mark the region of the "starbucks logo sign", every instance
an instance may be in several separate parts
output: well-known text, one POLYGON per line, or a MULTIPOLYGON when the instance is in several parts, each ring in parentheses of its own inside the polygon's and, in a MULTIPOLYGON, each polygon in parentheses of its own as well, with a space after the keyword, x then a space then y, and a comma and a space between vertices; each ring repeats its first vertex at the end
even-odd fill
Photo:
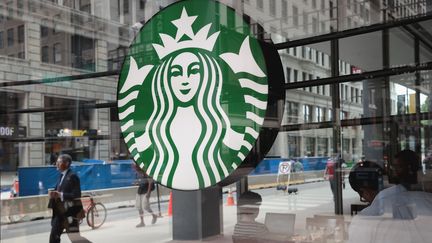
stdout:
POLYGON ((253 150, 265 121, 269 97, 269 78, 264 53, 260 44, 252 35, 249 25, 231 9, 215 1, 189 0, 172 4, 160 12, 144 25, 131 45, 121 71, 118 87, 118 108, 122 134, 130 152, 137 164, 150 176, 162 184, 175 189, 188 190, 202 189, 219 183, 235 171, 253 150))

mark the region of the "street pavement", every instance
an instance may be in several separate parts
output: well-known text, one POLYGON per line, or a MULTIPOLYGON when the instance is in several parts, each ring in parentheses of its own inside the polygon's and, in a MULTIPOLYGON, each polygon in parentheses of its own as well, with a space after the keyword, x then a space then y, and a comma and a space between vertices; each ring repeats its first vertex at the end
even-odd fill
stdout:
MULTIPOLYGON (((172 240, 172 218, 166 215, 167 209, 167 203, 162 203, 161 208, 162 215, 154 225, 150 224, 151 216, 146 214, 145 218, 146 226, 141 228, 134 227, 139 221, 138 214, 135 208, 131 207, 119 208, 109 208, 106 222, 101 228, 93 230, 84 223, 81 227, 81 235, 93 242, 114 243, 119 242, 123 243, 148 242, 177 242, 172 240)), ((299 185, 295 185, 299 190, 298 194, 289 194, 279 191, 274 188, 254 190, 262 196, 263 200, 257 221, 264 223, 266 213, 270 212, 277 213, 291 213, 296 214, 295 226, 296 232, 301 234, 305 229, 305 221, 306 217, 312 217, 317 214, 322 215, 332 215, 334 211, 334 205, 328 181, 299 185)), ((11 224, 1 225, 1 234, 0 238, 2 243, 21 243, 25 242, 38 243, 44 243, 48 242, 50 227, 50 219, 43 219, 41 220, 11 224)), ((204 240, 207 242, 232 242, 231 238, 236 221, 236 206, 226 206, 226 195, 224 195, 223 204, 223 235, 204 240)), ((344 192, 344 212, 346 220, 350 220, 349 204, 358 202, 358 196, 348 185, 344 192)), ((62 242, 70 242, 66 234, 62 234, 62 242)), ((153 204, 152 209, 157 212, 157 205, 153 204)))

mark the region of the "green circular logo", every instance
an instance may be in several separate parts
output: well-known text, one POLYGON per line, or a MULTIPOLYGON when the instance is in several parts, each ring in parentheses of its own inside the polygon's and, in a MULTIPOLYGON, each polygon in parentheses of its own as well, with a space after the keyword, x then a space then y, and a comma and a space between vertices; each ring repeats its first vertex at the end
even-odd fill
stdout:
POLYGON ((215 1, 187 0, 173 4, 161 11, 143 26, 133 42, 121 70, 118 87, 118 109, 122 133, 128 148, 136 163, 150 176, 163 185, 176 189, 193 190, 205 188, 216 184, 231 174, 245 159, 254 147, 265 118, 267 108, 268 92, 267 72, 263 52, 258 42, 252 35, 248 24, 232 9, 215 1))

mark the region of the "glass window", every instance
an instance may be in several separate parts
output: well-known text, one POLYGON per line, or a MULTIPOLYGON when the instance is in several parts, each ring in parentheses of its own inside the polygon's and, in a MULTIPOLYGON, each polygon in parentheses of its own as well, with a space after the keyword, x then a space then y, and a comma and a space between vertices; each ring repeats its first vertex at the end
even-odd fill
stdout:
POLYGON ((291 68, 287 67, 286 70, 286 79, 287 81, 286 82, 288 83, 292 81, 291 76, 291 68))
POLYGON ((316 116, 316 121, 319 122, 323 122, 325 119, 325 108, 319 107, 315 107, 316 111, 315 110, 316 116))
POLYGON ((263 9, 263 0, 257 0, 257 8, 261 10, 263 9))
POLYGON ((14 29, 12 28, 10 29, 8 29, 7 32, 7 42, 9 47, 14 45, 14 29))
POLYGON ((312 112, 312 106, 310 105, 303 105, 303 115, 304 121, 305 123, 310 122, 312 122, 313 113, 312 112))
POLYGON ((304 143, 305 148, 304 155, 308 157, 312 157, 316 155, 316 150, 315 145, 316 139, 313 137, 305 137, 305 141, 304 139, 305 145, 304 143))
MULTIPOLYGON (((372 161, 384 169, 383 186, 393 186, 392 169, 397 165, 393 156, 403 149, 412 149, 420 158, 420 169, 410 174, 418 175, 418 183, 411 186, 417 190, 431 192, 432 150, 432 75, 430 70, 412 70, 395 73, 402 66, 426 69, 432 60, 432 50, 430 40, 432 20, 418 22, 418 18, 427 19, 432 11, 427 1, 379 1, 281 0, 240 1, 221 1, 245 16, 245 20, 251 24, 251 35, 291 47, 278 50, 286 76, 284 83, 286 97, 281 129, 269 152, 253 172, 240 182, 236 193, 241 197, 242 183, 247 179, 248 189, 260 195, 262 201, 253 205, 256 225, 273 230, 274 222, 281 222, 280 233, 287 233, 280 242, 305 242, 314 241, 343 242, 351 240, 350 228, 356 221, 349 209, 365 205, 346 179, 341 201, 344 211, 341 215, 334 213, 339 200, 333 182, 323 181, 323 175, 330 177, 328 170, 337 155, 345 161, 345 178, 360 159, 372 161), (276 193, 276 182, 282 186, 288 179, 277 174, 279 163, 286 160, 295 161, 290 179, 301 192, 287 197, 284 192, 276 193), (316 43, 322 36, 339 40, 339 61, 331 56, 330 42, 316 43), (379 31, 346 37, 340 31, 357 26, 368 32, 370 24, 379 31), (340 85, 339 93, 334 95, 329 84, 319 83, 321 78, 329 78, 336 85, 340 85), (382 30, 404 18, 415 24, 382 30), (377 71, 361 80, 349 80, 347 75, 364 73, 377 71), (333 78, 331 64, 339 62, 340 75, 333 78), (339 128, 332 111, 342 119, 339 128), (340 96, 340 104, 333 104, 333 96, 340 96), (313 44, 291 46, 302 41, 313 44), (316 86, 307 85, 312 79, 316 86)), ((0 64, 0 168, 2 172, 1 241, 46 241, 50 219, 38 220, 38 226, 29 231, 30 220, 52 214, 46 208, 47 190, 55 186, 57 172, 53 166, 59 153, 72 154, 74 169, 80 177, 82 190, 96 195, 95 200, 104 204, 111 215, 101 229, 100 240, 117 242, 129 237, 139 239, 142 232, 124 231, 119 225, 134 227, 138 216, 137 210, 127 207, 136 199, 135 172, 132 168, 133 159, 125 142, 118 113, 117 89, 120 70, 128 53, 153 50, 154 40, 160 41, 161 26, 154 26, 155 36, 140 37, 136 50, 128 49, 142 23, 160 17, 157 13, 172 3, 177 4, 182 1, 72 0, 53 0, 37 1, 9 0, 0 6, 0 64), (19 194, 11 190, 16 174, 19 180, 19 194), (51 170, 47 173, 33 172, 24 176, 24 170, 51 170), (104 183, 113 183, 111 188, 98 187, 104 183), (13 230, 3 230, 10 222, 13 230), (9 192, 19 198, 9 198, 9 192), (51 176, 51 183, 44 180, 51 176)), ((192 15, 193 9, 187 8, 190 17, 198 15, 191 29, 195 35, 210 16, 221 16, 220 21, 212 24, 210 31, 236 28, 242 19, 225 15, 227 11, 217 8, 192 15)), ((208 223, 223 226, 223 239, 233 237, 246 207, 228 207, 223 201, 221 222, 213 222, 215 217, 206 217, 208 223)), ((165 217, 157 220, 156 227, 146 227, 150 242, 163 242, 172 239, 174 222, 165 217)), ((159 215, 165 214, 171 189, 159 185, 150 197, 151 207, 159 215)), ((80 227, 82 236, 95 240, 85 221, 80 227)), ((230 109, 229 94, 221 92, 222 110, 230 109)), ((230 72, 227 76, 249 78, 247 74, 230 72)), ((230 122, 236 132, 238 121, 235 116, 230 122)), ((224 186, 223 191, 235 190, 236 184, 224 186)), ((229 198, 218 192, 215 202, 229 198)), ((135 61, 140 69, 147 56, 135 61)), ((210 213, 203 202, 200 214, 210 213)), ((393 207, 386 212, 392 224, 393 207)), ((150 215, 144 215, 145 224, 150 224, 150 215)), ((405 235, 422 237, 420 231, 405 235)), ((408 229, 413 220, 403 220, 408 229)), ((416 221, 423 220, 420 209, 416 221)), ((271 127, 278 120, 268 119, 271 127)), ((177 41, 189 40, 187 34, 177 41)), ((150 84, 141 90, 150 91, 150 84)), ((167 21, 168 28, 176 27, 167 21)), ((372 232, 383 232, 375 227, 372 232)))
POLYGON ((287 114, 287 122, 290 123, 298 123, 299 108, 299 104, 296 102, 288 102, 286 103, 287 109, 286 108, 287 114))
POLYGON ((48 36, 48 29, 49 31, 48 27, 41 25, 40 29, 41 33, 41 37, 45 37, 48 36))
POLYGON ((317 156, 329 156, 329 151, 328 138, 317 138, 317 156))
POLYGON ((299 16, 298 7, 294 5, 292 6, 293 18, 293 24, 295 28, 298 28, 299 24, 299 16))
POLYGON ((140 0, 139 3, 139 5, 140 9, 144 9, 145 8, 146 0, 140 0))
POLYGON ((1 31, 0 32, 0 49, 3 48, 4 44, 3 37, 3 33, 5 32, 1 31))
POLYGON ((288 4, 287 0, 282 0, 281 5, 282 5, 281 8, 282 19, 286 22, 288 22, 288 4))
POLYGON ((47 63, 49 62, 49 48, 48 46, 44 46, 43 48, 42 46, 41 55, 41 61, 47 63))
POLYGON ((18 27, 18 43, 24 43, 24 25, 22 25, 18 27))
POLYGON ((270 14, 274 16, 276 15, 276 0, 269 0, 270 14))
POLYGON ((302 81, 304 81, 308 80, 308 77, 307 79, 308 75, 306 72, 302 72, 302 81))
POLYGON ((128 14, 129 12, 129 1, 123 1, 123 12, 124 14, 128 14))
POLYGON ((54 63, 57 63, 62 61, 62 54, 61 45, 60 43, 56 43, 53 48, 53 55, 54 55, 53 57, 54 63))

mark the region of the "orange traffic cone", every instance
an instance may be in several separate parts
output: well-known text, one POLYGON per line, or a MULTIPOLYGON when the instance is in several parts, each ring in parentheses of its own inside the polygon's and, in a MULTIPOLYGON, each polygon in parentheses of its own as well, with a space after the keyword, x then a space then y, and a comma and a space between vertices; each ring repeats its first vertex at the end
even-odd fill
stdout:
POLYGON ((169 200, 168 209, 168 216, 172 216, 172 192, 170 192, 169 200))
POLYGON ((228 194, 226 206, 233 206, 235 205, 233 196, 230 188, 228 191, 228 194))

